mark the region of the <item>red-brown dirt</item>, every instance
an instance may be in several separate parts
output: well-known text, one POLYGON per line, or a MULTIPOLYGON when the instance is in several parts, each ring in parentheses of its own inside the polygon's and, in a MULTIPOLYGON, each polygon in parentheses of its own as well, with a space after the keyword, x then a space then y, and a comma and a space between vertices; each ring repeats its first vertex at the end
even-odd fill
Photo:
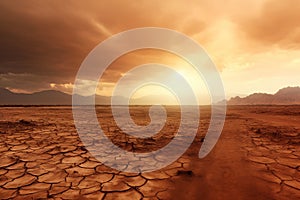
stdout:
MULTIPOLYGON (((198 152, 209 123, 210 116, 209 107, 201 107, 201 122, 198 133, 191 147, 174 163, 156 172, 133 174, 121 172, 111 169, 98 161, 89 153, 80 140, 73 123, 71 107, 0 107, 0 199, 167 199, 300 199, 300 106, 229 106, 225 125, 220 139, 212 152, 204 159, 198 159, 198 152)), ((97 107, 100 124, 104 126, 105 132, 114 143, 127 150, 144 152, 160 148, 171 140, 178 126, 179 110, 175 107, 168 107, 168 122, 162 131, 146 141, 137 139, 124 135, 115 125, 108 107, 97 107)), ((132 118, 139 124, 147 123, 149 119, 146 107, 131 107, 132 118)))

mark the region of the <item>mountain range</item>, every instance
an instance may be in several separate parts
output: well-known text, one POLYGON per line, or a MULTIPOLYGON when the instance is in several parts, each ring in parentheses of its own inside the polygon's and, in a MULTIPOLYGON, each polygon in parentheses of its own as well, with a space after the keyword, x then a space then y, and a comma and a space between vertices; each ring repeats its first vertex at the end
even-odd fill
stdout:
MULTIPOLYGON (((16 93, 12 92, 8 89, 0 88, 0 105, 71 105, 72 103, 72 95, 59 91, 53 90, 47 90, 33 93, 29 94, 25 93, 16 93)), ((96 102, 98 102, 104 105, 109 105, 110 103, 110 99, 109 97, 101 96, 96 96, 96 102)), ((90 101, 91 97, 92 96, 83 96, 77 95, 78 98, 81 98, 83 104, 88 104, 86 103, 90 101)))
MULTIPOLYGON (((33 93, 29 94, 23 93, 14 93, 9 90, 4 88, 0 88, 0 105, 72 105, 72 95, 60 91, 52 90, 47 90, 33 93)), ((274 94, 260 93, 255 93, 248 96, 242 98, 238 96, 230 99, 227 102, 228 105, 281 105, 296 104, 300 104, 300 87, 289 87, 281 89, 276 93, 274 94)), ((154 95, 150 97, 143 97, 135 99, 131 99, 131 104, 138 105, 147 104, 170 104, 170 99, 165 99, 154 95)), ((96 105, 111 105, 111 97, 96 95, 95 99, 96 105)), ((78 97, 83 105, 89 105, 93 96, 82 96, 75 94, 77 99, 78 97)), ((117 103, 120 99, 120 102, 124 100, 124 97, 117 97, 117 103)))
MULTIPOLYGON (((29 94, 25 93, 15 93, 9 90, 4 88, 0 88, 0 105, 72 105, 72 95, 60 91, 54 90, 47 90, 33 93, 29 94)), ((161 98, 163 96, 153 95, 151 96, 146 96, 134 99, 130 99, 130 104, 138 105, 166 104, 164 105, 172 104, 172 101, 168 98, 161 98)), ((111 97, 106 96, 96 95, 95 98, 95 103, 98 105, 111 105, 111 97)), ((93 96, 83 96, 75 94, 75 96, 81 103, 81 105, 91 105, 91 103, 93 96)), ((125 97, 117 96, 116 101, 118 105, 122 105, 122 103, 118 103, 119 102, 129 101, 125 97)))
POLYGON ((226 102, 229 105, 285 105, 296 104, 300 104, 300 87, 287 87, 282 89, 281 89, 277 92, 275 94, 259 93, 255 93, 250 95, 243 98, 239 97, 239 96, 232 98, 226 102))

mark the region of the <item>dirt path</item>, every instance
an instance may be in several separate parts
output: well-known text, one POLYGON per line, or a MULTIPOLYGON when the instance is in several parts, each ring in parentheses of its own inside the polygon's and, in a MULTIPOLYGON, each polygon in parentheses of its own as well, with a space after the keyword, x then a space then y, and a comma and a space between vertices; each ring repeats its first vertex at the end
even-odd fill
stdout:
POLYGON ((260 187, 263 183, 263 182, 252 176, 258 169, 250 165, 246 158, 246 151, 242 149, 243 144, 251 142, 248 137, 242 137, 243 134, 246 134, 245 128, 241 126, 242 121, 240 119, 238 124, 236 119, 234 122, 234 127, 228 120, 223 132, 222 136, 214 150, 209 155, 209 156, 201 160, 193 159, 191 164, 191 168, 195 174, 193 177, 189 177, 181 178, 177 186, 177 190, 182 190, 175 195, 181 199, 250 199, 272 199, 270 195, 264 193, 265 188, 260 187))
POLYGON ((291 134, 290 127, 297 128, 295 119, 286 120, 286 116, 275 116, 268 113, 257 114, 253 113, 248 114, 241 110, 235 111, 230 110, 228 117, 221 137, 214 150, 205 158, 201 160, 194 157, 191 162, 191 169, 194 173, 194 176, 188 177, 181 177, 177 182, 174 199, 239 199, 243 200, 258 199, 296 199, 300 198, 300 178, 299 145, 289 143, 299 138, 295 133, 291 134), (271 131, 278 131, 277 126, 281 126, 279 138, 273 138, 267 134, 271 131), (293 138, 286 138, 284 134, 293 135, 293 138), (259 128, 263 131, 258 134, 254 131, 259 128), (264 130, 268 131, 265 134, 264 130))

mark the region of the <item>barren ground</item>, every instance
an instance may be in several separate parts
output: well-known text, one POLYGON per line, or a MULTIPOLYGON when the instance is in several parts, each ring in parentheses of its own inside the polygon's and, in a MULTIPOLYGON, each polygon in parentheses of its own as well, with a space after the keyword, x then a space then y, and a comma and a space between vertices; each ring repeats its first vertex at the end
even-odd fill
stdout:
MULTIPOLYGON (((71 107, 0 107, 0 199, 133 199, 265 199, 300 199, 300 106, 229 106, 226 121, 221 137, 213 151, 205 159, 198 159, 198 153, 202 139, 205 135, 209 122, 210 116, 209 107, 201 107, 201 117, 199 130, 194 142, 184 155, 172 164, 156 172, 134 174, 130 174, 113 170, 96 160, 86 149, 80 140, 73 123, 71 107)), ((171 140, 178 126, 179 110, 175 107, 168 107, 168 120, 162 131, 150 139, 136 139, 121 132, 113 122, 109 107, 97 107, 100 124, 104 129, 107 136, 117 145, 129 151, 145 152, 161 148, 171 140)), ((132 116, 137 124, 146 124, 149 120, 146 107, 138 106, 131 109, 132 116)))

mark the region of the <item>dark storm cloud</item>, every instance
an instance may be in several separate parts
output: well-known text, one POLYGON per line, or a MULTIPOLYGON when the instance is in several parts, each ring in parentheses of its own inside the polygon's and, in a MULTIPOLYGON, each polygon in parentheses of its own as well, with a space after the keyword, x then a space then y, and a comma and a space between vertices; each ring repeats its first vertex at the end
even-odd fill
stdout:
MULTIPOLYGON (((2 76, 0 86, 11 88, 22 88, 26 85, 28 91, 49 88, 49 83, 55 83, 60 84, 73 82, 77 71, 81 63, 90 50, 107 37, 112 34, 132 28, 147 26, 159 26, 174 28, 180 26, 179 21, 186 20, 183 16, 177 20, 173 20, 178 13, 184 16, 181 7, 165 10, 168 4, 159 6, 155 3, 151 3, 144 1, 137 4, 131 1, 117 1, 113 2, 109 1, 60 1, 52 0, 34 1, 32 0, 20 1, 1 0, 0 5, 0 73, 2 76), (22 78, 30 76, 31 80, 24 80, 27 84, 22 84, 22 78), (157 15, 158 12, 165 13, 166 15, 157 15), (18 76, 18 81, 12 81, 18 76), (41 79, 44 84, 39 84, 41 79), (165 26, 162 22, 169 24, 165 26)), ((199 25, 195 30, 202 29, 203 24, 196 20, 199 25)))
POLYGON ((34 5, 31 1, 19 1, 17 4, 16 1, 0 1, 0 21, 1 25, 0 30, 0 74, 6 74, 7 78, 12 76, 7 73, 20 74, 30 74, 34 77, 39 76, 44 77, 48 77, 48 82, 58 82, 65 79, 70 81, 75 74, 76 70, 79 66, 85 55, 93 46, 93 42, 89 40, 89 34, 95 34, 96 31, 90 24, 84 23, 84 19, 67 9, 67 5, 56 6, 49 1, 36 1, 34 5))

